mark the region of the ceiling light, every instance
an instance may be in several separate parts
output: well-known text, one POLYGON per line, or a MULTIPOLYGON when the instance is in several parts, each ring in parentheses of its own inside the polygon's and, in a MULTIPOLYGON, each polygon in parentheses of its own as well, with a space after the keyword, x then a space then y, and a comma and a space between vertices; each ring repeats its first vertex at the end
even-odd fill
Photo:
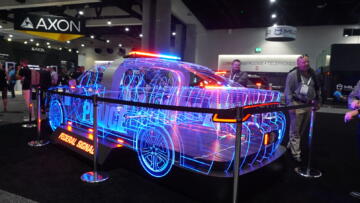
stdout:
POLYGON ((110 43, 110 40, 106 40, 106 43, 110 43))
POLYGON ((122 47, 122 44, 120 43, 117 45, 120 47, 122 47))
POLYGON ((85 47, 85 45, 83 44, 81 44, 81 47, 85 47))
POLYGON ((27 44, 29 42, 25 41, 24 40, 24 44, 27 44))
POLYGON ((111 25, 112 23, 109 19, 107 22, 108 25, 111 25))
POLYGON ((80 15, 84 15, 84 11, 83 10, 79 10, 78 14, 80 15))
POLYGON ((176 34, 176 32, 172 32, 172 36, 175 36, 176 34))
POLYGON ((7 38, 7 39, 9 42, 13 40, 11 38, 7 38))
POLYGON ((60 50, 62 50, 61 46, 59 49, 60 50))
POLYGON ((78 49, 76 52, 77 53, 79 53, 78 49))
POLYGON ((3 28, 1 24, 0 26, 0 29, 3 28))
POLYGON ((90 38, 93 39, 94 39, 94 35, 91 35, 90 38))
POLYGON ((51 47, 49 44, 48 48, 50 49, 51 47))
POLYGON ((67 50, 70 52, 73 50, 69 49, 67 50))
POLYGON ((35 40, 31 39, 30 38, 30 42, 33 42, 35 40))
POLYGON ((70 41, 66 41, 66 43, 70 44, 70 41))
POLYGON ((125 27, 125 31, 128 32, 130 29, 127 27, 125 27))
POLYGON ((276 14, 272 14, 271 17, 272 19, 273 17, 273 19, 277 17, 277 15, 276 14))
POLYGON ((270 0, 270 3, 275 3, 277 1, 275 0, 270 0))
POLYGON ((39 46, 41 44, 37 43, 36 42, 36 46, 39 46))
POLYGON ((350 35, 345 34, 344 37, 348 37, 350 35))
POLYGON ((50 43, 48 42, 45 44, 50 45, 50 43))
POLYGON ((11 38, 14 36, 11 34, 8 36, 11 38))
POLYGON ((139 34, 139 37, 142 38, 143 36, 143 34, 139 34))

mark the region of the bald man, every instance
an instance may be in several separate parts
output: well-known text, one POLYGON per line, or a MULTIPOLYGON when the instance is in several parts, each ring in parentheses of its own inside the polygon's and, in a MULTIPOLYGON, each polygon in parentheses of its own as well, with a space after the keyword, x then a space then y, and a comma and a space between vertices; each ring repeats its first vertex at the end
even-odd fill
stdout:
MULTIPOLYGON (((310 68, 309 63, 309 57, 306 55, 304 55, 297 58, 297 66, 288 73, 285 86, 285 98, 287 105, 298 105, 307 104, 315 102, 318 110, 320 95, 319 89, 314 70, 310 68)), ((305 109, 298 109, 289 111, 290 119, 290 127, 288 148, 290 148, 292 156, 296 162, 301 163, 301 152, 300 145, 301 137, 305 135, 305 131, 309 125, 311 108, 305 109)))

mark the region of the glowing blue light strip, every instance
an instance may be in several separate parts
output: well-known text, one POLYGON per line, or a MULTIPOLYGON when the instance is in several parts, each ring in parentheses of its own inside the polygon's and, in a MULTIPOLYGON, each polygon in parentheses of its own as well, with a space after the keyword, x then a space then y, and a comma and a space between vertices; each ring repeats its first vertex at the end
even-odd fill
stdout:
POLYGON ((159 54, 144 52, 137 51, 133 51, 128 54, 130 55, 136 55, 145 56, 154 57, 168 59, 180 60, 181 58, 177 56, 171 55, 159 54))

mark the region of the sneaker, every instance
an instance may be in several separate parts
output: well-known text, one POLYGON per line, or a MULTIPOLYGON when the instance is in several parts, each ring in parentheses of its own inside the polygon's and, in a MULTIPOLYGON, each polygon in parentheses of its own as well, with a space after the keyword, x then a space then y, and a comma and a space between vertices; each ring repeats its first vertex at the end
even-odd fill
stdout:
POLYGON ((351 196, 355 198, 360 199, 360 192, 352 191, 351 193, 350 191, 350 196, 351 196))

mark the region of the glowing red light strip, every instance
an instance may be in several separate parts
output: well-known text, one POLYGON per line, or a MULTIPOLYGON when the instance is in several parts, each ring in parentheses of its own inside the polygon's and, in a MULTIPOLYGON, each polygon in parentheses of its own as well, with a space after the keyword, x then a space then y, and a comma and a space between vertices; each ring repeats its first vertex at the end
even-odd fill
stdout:
POLYGON ((246 106, 243 107, 244 109, 253 108, 264 106, 274 105, 278 105, 280 103, 278 102, 274 102, 270 103, 258 104, 246 106))
MULTIPOLYGON (((234 119, 218 118, 218 114, 214 114, 213 117, 213 121, 216 122, 234 123, 236 123, 236 119, 234 119)), ((273 102, 271 103, 259 104, 247 106, 243 107, 244 109, 253 108, 264 106, 275 105, 279 104, 279 102, 273 102)), ((248 114, 242 118, 242 122, 244 122, 249 119, 252 114, 248 114)))
POLYGON ((133 51, 128 54, 130 55, 137 55, 144 56, 155 57, 162 58, 173 59, 180 60, 180 57, 173 56, 169 55, 158 54, 146 52, 134 51, 133 51))

